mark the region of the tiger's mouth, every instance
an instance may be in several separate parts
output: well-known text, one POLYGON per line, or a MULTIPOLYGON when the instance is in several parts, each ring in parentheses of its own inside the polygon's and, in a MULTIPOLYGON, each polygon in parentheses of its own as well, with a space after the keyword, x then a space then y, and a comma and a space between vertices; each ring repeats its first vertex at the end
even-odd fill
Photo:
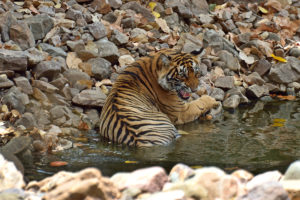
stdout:
POLYGON ((191 93, 186 91, 186 90, 183 89, 178 91, 178 95, 180 98, 184 100, 188 100, 190 98, 191 94, 191 93))

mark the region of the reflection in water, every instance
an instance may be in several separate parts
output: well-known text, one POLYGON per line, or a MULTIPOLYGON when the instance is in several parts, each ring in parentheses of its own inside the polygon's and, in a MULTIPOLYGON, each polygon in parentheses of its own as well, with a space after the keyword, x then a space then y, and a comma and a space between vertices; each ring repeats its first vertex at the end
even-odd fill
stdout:
POLYGON ((119 171, 131 171, 135 169, 148 166, 159 165, 165 167, 167 170, 177 163, 183 163, 193 166, 201 166, 214 165, 225 169, 241 167, 256 173, 267 170, 274 169, 279 169, 283 170, 293 161, 300 158, 300 101, 277 101, 265 102, 259 101, 254 105, 241 107, 233 112, 226 111, 217 119, 213 121, 199 121, 180 126, 177 128, 184 130, 184 134, 175 142, 167 146, 160 146, 140 149, 111 145, 103 142, 99 142, 99 137, 97 133, 87 134, 88 142, 79 147, 53 155, 36 155, 34 165, 26 167, 27 171, 27 175, 29 179, 39 179, 63 169, 71 171, 76 171, 86 167, 96 167, 100 169, 104 175, 111 175, 119 171), (67 161, 70 164, 62 168, 53 168, 49 167, 49 162, 59 160, 67 161), (139 161, 136 163, 130 162, 126 165, 126 161, 139 161))

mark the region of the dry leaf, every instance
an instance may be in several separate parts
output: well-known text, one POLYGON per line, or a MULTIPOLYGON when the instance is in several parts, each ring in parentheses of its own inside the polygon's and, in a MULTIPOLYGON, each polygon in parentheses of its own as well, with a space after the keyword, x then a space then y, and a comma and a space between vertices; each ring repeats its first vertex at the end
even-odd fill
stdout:
POLYGON ((260 6, 258 6, 258 8, 262 13, 267 14, 268 12, 268 10, 260 6))
POLYGON ((80 121, 79 126, 78 124, 78 129, 81 130, 90 130, 90 128, 88 124, 86 122, 80 121))
POLYGON ((101 87, 103 85, 112 85, 112 83, 110 79, 105 79, 101 80, 101 81, 96 83, 95 86, 97 87, 101 87))
POLYGON ((287 62, 287 60, 279 56, 275 56, 274 54, 271 54, 271 58, 272 57, 276 60, 282 62, 287 62))
POLYGON ((138 163, 138 161, 134 161, 126 160, 125 163, 128 164, 134 164, 138 163))
POLYGON ((239 54, 240 59, 243 60, 248 64, 253 64, 255 62, 254 57, 250 56, 248 56, 242 51, 240 51, 239 54))
POLYGON ((50 163, 50 166, 54 167, 58 167, 68 165, 68 162, 62 161, 54 161, 50 163))
POLYGON ((80 58, 78 58, 75 52, 70 52, 67 54, 66 63, 69 69, 79 69, 79 64, 83 62, 82 61, 80 58))
POLYGON ((282 10, 282 7, 279 1, 277 0, 268 0, 268 2, 264 4, 266 5, 264 6, 270 7, 278 11, 282 10))
POLYGON ((170 29, 167 24, 165 20, 161 18, 156 18, 155 20, 158 25, 162 30, 162 31, 166 33, 170 33, 170 29))
POLYGON ((152 11, 152 13, 155 18, 159 18, 160 16, 160 14, 158 12, 154 11, 152 11))

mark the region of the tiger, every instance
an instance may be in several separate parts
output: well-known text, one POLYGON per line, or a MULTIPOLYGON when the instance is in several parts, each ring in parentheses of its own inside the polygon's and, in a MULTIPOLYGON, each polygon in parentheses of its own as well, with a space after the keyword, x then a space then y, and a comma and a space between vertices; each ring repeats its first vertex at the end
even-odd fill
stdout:
POLYGON ((120 73, 112 87, 110 92, 107 97, 101 112, 99 130, 101 136, 106 139, 114 143, 140 147, 141 146, 166 145, 170 143, 180 136, 175 126, 194 121, 212 109, 218 107, 219 103, 213 98, 207 95, 203 95, 199 98, 195 100, 191 100, 191 94, 199 90, 201 72, 198 57, 200 51, 195 51, 191 53, 185 53, 171 49, 165 49, 139 59, 127 67, 120 73))

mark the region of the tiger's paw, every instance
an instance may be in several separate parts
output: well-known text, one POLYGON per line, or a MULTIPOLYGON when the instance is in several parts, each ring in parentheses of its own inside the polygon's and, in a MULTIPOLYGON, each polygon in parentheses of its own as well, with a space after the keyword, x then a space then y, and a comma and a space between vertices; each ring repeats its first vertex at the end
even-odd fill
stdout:
POLYGON ((204 95, 200 97, 199 100, 199 102, 200 100, 202 104, 203 102, 204 109, 209 110, 213 108, 218 108, 220 106, 220 102, 216 101, 214 98, 207 95, 204 95))

